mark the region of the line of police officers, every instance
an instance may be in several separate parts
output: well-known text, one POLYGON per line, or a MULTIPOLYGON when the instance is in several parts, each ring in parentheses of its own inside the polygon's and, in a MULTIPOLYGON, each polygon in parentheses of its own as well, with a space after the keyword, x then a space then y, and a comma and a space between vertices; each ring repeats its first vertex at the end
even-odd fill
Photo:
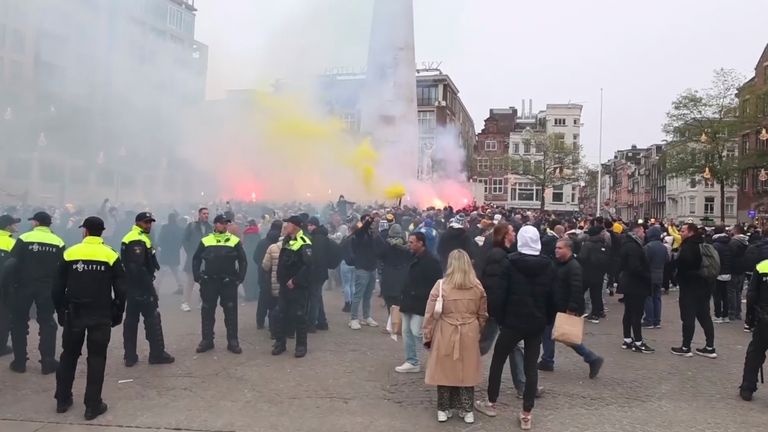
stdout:
MULTIPOLYGON (((106 361, 106 355, 112 328, 124 322, 124 360, 127 367, 133 367, 139 359, 136 350, 139 316, 143 316, 146 338, 150 345, 149 364, 173 364, 174 358, 166 352, 154 276, 159 267, 149 234, 155 220, 149 212, 139 213, 130 232, 123 238, 119 254, 104 243, 102 237, 105 227, 102 219, 91 215, 82 222, 83 242, 66 249, 61 239, 51 231, 52 217, 44 212, 39 212, 29 219, 34 229, 14 240, 13 235, 20 220, 9 215, 0 215, 0 355, 15 354, 9 369, 19 373, 26 373, 28 324, 31 305, 35 303, 40 334, 41 369, 43 374, 56 373, 57 413, 66 413, 73 404, 72 385, 83 344, 87 342, 88 353, 86 390, 84 395, 85 419, 91 420, 106 412, 107 408, 101 397, 106 361), (62 351, 59 362, 55 358, 57 323, 62 327, 62 351), (10 330, 12 349, 6 345, 10 330)), ((227 232, 228 219, 220 214, 214 220, 214 232, 201 240, 193 257, 193 274, 201 289, 202 340, 197 348, 198 354, 213 349, 216 301, 224 311, 228 351, 241 354, 237 330, 237 289, 246 276, 247 261, 242 244, 237 237, 227 232)), ((285 233, 277 270, 280 289, 273 356, 285 352, 289 328, 296 331, 296 358, 307 354, 307 315, 312 257, 311 241, 302 231, 303 220, 297 215, 286 219, 285 233)))

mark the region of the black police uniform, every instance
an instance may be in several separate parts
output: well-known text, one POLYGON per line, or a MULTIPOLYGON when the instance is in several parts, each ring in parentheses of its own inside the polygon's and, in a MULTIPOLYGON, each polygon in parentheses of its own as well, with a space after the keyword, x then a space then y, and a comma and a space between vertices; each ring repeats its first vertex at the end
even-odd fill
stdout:
POLYGON ((758 373, 766 358, 766 352, 768 348, 768 258, 757 265, 751 278, 747 294, 746 317, 745 323, 752 329, 752 339, 748 346, 745 358, 742 383, 740 387, 742 399, 751 400, 752 395, 757 389, 757 383, 758 373))
POLYGON ((8 272, 6 272, 5 264, 9 261, 11 257, 10 253, 16 241, 13 237, 11 232, 5 229, 11 225, 20 222, 20 219, 14 218, 8 215, 0 216, 0 356, 6 355, 12 353, 12 349, 8 345, 11 325, 10 300, 10 295, 12 291, 13 278, 5 276, 10 274, 11 265, 8 266, 8 272))
MULTIPOLYGON (((148 362, 152 364, 172 363, 174 359, 165 350, 164 340, 161 317, 158 307, 158 295, 153 284, 155 272, 160 269, 150 237, 138 226, 133 226, 131 231, 123 238, 121 248, 121 258, 126 272, 125 281, 127 300, 123 330, 124 358, 126 366, 131 367, 138 361, 137 348, 137 338, 139 315, 144 318, 145 335, 150 347, 148 362)), ((147 213, 137 215, 137 221, 143 218, 152 218, 147 213)))
POLYGON ((272 354, 277 356, 286 350, 286 337, 290 329, 294 327, 296 334, 296 357, 303 357, 307 350, 307 317, 309 292, 312 274, 312 244, 310 239, 304 235, 303 231, 299 231, 294 238, 285 236, 278 261, 277 280, 280 285, 278 305, 279 323, 275 330, 275 336, 276 340, 272 354), (293 288, 288 288, 288 281, 292 281, 293 288))
POLYGON ((10 368, 18 373, 26 371, 29 311, 33 303, 35 304, 40 337, 39 347, 43 375, 55 372, 57 365, 55 358, 57 326, 54 316, 54 307, 51 295, 63 257, 65 247, 63 240, 53 233, 49 227, 51 221, 50 216, 44 213, 38 213, 32 219, 42 224, 28 232, 21 235, 11 251, 11 258, 16 262, 13 269, 15 281, 12 296, 12 325, 11 330, 14 359, 10 368))
MULTIPOLYGON (((87 339, 87 379, 84 398, 86 409, 86 419, 92 419, 107 410, 101 398, 106 362, 107 351, 111 336, 111 328, 120 324, 125 306, 125 294, 121 286, 123 268, 118 254, 103 242, 102 237, 88 236, 80 243, 65 251, 59 279, 53 293, 53 299, 57 312, 59 322, 62 326, 62 352, 56 378, 57 413, 65 412, 72 404, 72 388, 78 361, 84 343, 87 339)), ((99 218, 98 224, 103 225, 99 218)))
MULTIPOLYGON (((238 301, 237 294, 238 286, 244 281, 247 270, 247 258, 241 241, 235 236, 229 233, 218 233, 214 232, 202 238, 192 259, 192 268, 194 280, 200 284, 200 292, 202 301, 201 314, 202 340, 196 352, 204 352, 213 348, 216 303, 218 300, 223 310, 229 351, 239 354, 241 351, 238 338, 238 301)), ((220 223, 229 222, 217 215, 214 223, 220 223)))

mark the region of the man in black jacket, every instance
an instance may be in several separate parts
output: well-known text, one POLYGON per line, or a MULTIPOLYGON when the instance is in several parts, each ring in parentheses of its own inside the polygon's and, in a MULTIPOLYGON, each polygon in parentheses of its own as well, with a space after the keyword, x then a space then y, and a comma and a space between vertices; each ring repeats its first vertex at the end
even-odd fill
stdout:
POLYGON ((644 226, 638 223, 633 223, 621 247, 619 284, 624 294, 623 334, 624 338, 622 349, 630 349, 634 352, 643 353, 652 353, 656 351, 644 342, 642 336, 642 320, 646 299, 651 293, 651 285, 650 266, 643 245, 645 234, 644 226))
MULTIPOLYGON (((569 239, 560 239, 556 244, 555 252, 557 273, 557 277, 555 285, 555 301, 556 312, 565 313, 576 316, 581 316, 584 312, 583 278, 581 265, 573 256, 573 242, 569 239)), ((547 326, 544 332, 542 344, 543 352, 542 357, 538 365, 540 371, 554 371, 555 344, 552 338, 552 326, 547 326)), ((582 344, 571 346, 575 352, 581 356, 590 368, 589 378, 593 379, 597 376, 604 361, 601 357, 591 351, 582 344)))
POLYGON ((720 271, 715 283, 715 288, 713 292, 714 308, 714 323, 730 323, 729 310, 728 285, 732 277, 731 273, 732 253, 732 249, 730 245, 731 238, 726 234, 724 225, 720 224, 714 228, 714 234, 712 238, 712 244, 718 254, 720 262, 720 271))
POLYGON ((308 333, 314 333, 318 330, 328 330, 329 326, 327 320, 324 310, 322 291, 325 283, 328 279, 328 262, 330 250, 328 231, 325 226, 321 225, 317 217, 310 217, 307 223, 309 235, 312 242, 313 254, 314 263, 313 261, 310 289, 309 294, 308 333))
POLYGON ((708 280, 701 274, 702 258, 701 247, 703 240, 695 224, 687 223, 682 228, 680 234, 683 239, 677 259, 678 277, 680 288, 679 306, 682 323, 682 346, 670 348, 673 354, 692 358, 691 344, 695 330, 695 323, 697 319, 704 331, 706 340, 706 346, 695 350, 696 354, 710 358, 716 358, 717 356, 714 346, 714 329, 710 313, 710 300, 712 281, 708 280))
POLYGON ((744 230, 743 226, 736 224, 732 230, 732 237, 729 244, 731 251, 731 279, 728 285, 728 298, 729 312, 728 316, 731 321, 742 319, 741 301, 745 275, 748 270, 751 271, 755 267, 750 267, 746 259, 746 252, 748 248, 748 237, 744 234, 744 230))
POLYGON ((596 224, 587 230, 587 239, 582 246, 578 258, 579 262, 585 270, 584 275, 584 290, 589 292, 591 307, 591 313, 586 319, 594 323, 599 323, 600 319, 605 317, 603 298, 603 288, 604 278, 611 265, 611 259, 610 244, 610 240, 606 241, 606 234, 602 225, 596 224))
POLYGON ((213 232, 213 228, 209 222, 209 210, 204 207, 198 210, 198 220, 194 222, 190 222, 185 229, 182 244, 186 256, 186 260, 184 270, 188 275, 188 279, 184 289, 183 302, 180 309, 185 312, 190 312, 191 308, 192 296, 195 283, 192 271, 192 258, 202 238, 213 232))
POLYGON ((427 304, 431 290, 442 276, 442 271, 439 261, 426 249, 426 236, 420 232, 415 232, 410 235, 408 243, 410 249, 414 256, 409 268, 407 277, 400 302, 400 309, 402 317, 402 329, 406 360, 402 365, 395 368, 396 372, 405 373, 413 373, 420 372, 419 350, 422 345, 422 333, 421 329, 427 304))
POLYGON ((470 252, 472 248, 471 239, 465 227, 465 218, 463 214, 459 214, 454 219, 450 221, 448 228, 440 237, 437 249, 441 264, 444 270, 447 265, 448 255, 454 250, 460 249, 465 251, 472 257, 470 252))

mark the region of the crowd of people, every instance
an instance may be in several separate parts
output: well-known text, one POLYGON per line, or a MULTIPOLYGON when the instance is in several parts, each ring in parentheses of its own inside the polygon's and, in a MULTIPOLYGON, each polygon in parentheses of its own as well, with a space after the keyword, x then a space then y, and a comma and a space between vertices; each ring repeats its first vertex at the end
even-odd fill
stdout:
MULTIPOLYGON (((477 206, 420 209, 387 205, 360 206, 343 198, 320 209, 297 203, 274 207, 229 202, 214 207, 213 224, 209 207, 200 207, 188 218, 186 212, 170 211, 158 234, 152 212, 126 212, 124 218, 106 199, 92 217, 69 205, 61 209, 37 209, 29 220, 31 229, 14 239, 26 207, 9 208, 0 220, 0 355, 12 354, 11 371, 26 372, 29 311, 34 303, 40 331, 41 373, 57 375, 57 412, 65 412, 72 406, 72 384, 82 344, 88 340, 88 374, 85 399, 86 419, 94 419, 108 409, 100 398, 111 328, 123 324, 124 365, 132 368, 139 360, 136 347, 139 318, 144 318, 150 365, 175 362, 165 348, 156 278, 172 277, 184 312, 200 307, 201 333, 198 354, 214 349, 214 329, 217 301, 223 311, 228 352, 242 354, 238 338, 238 298, 257 302, 256 328, 270 330, 273 356, 285 353, 288 339, 295 339, 294 356, 300 359, 309 353, 308 334, 330 330, 323 297, 324 289, 341 289, 350 331, 381 326, 373 317, 372 303, 377 287, 389 313, 387 331, 395 332, 391 320, 396 313, 404 344, 403 363, 395 367, 397 373, 420 373, 425 366, 425 383, 437 386, 437 420, 444 423, 455 414, 471 425, 476 411, 496 417, 503 368, 508 362, 522 409, 519 418, 521 429, 531 429, 535 399, 545 390, 538 384, 538 373, 555 369, 553 330, 557 313, 579 316, 597 325, 606 315, 604 296, 620 295, 624 306, 621 349, 648 355, 656 351, 643 339, 643 332, 661 328, 663 296, 678 289, 682 344, 670 348, 672 355, 717 358, 714 325, 740 321, 753 338, 747 351, 740 396, 751 401, 768 344, 768 242, 754 226, 700 228, 690 219, 679 225, 645 218, 627 223, 609 214, 569 216, 477 206), (486 398, 474 401, 474 388, 483 381, 481 356, 492 351, 486 398), (705 333, 705 345, 694 350, 692 344, 697 320, 705 333), (57 322, 62 328, 62 353, 56 361, 57 322), (743 288, 747 284, 747 306, 742 310, 743 288), (714 299, 714 319, 709 310, 714 299)), ((569 345, 587 363, 589 379, 597 379, 605 359, 582 343, 569 345)))

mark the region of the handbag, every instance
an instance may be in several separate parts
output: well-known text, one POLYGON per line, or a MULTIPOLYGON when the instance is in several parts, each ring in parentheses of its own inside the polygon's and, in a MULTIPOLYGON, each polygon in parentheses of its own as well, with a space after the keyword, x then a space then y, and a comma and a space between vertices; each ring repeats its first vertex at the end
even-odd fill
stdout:
POLYGON ((433 313, 434 318, 440 318, 441 315, 443 310, 443 291, 442 287, 443 285, 443 281, 441 278, 439 281, 439 294, 437 299, 436 300, 435 307, 433 313))
POLYGON ((576 316, 563 313, 557 313, 556 316, 552 332, 552 340, 571 346, 579 345, 583 342, 584 326, 584 319, 580 316, 576 316))

